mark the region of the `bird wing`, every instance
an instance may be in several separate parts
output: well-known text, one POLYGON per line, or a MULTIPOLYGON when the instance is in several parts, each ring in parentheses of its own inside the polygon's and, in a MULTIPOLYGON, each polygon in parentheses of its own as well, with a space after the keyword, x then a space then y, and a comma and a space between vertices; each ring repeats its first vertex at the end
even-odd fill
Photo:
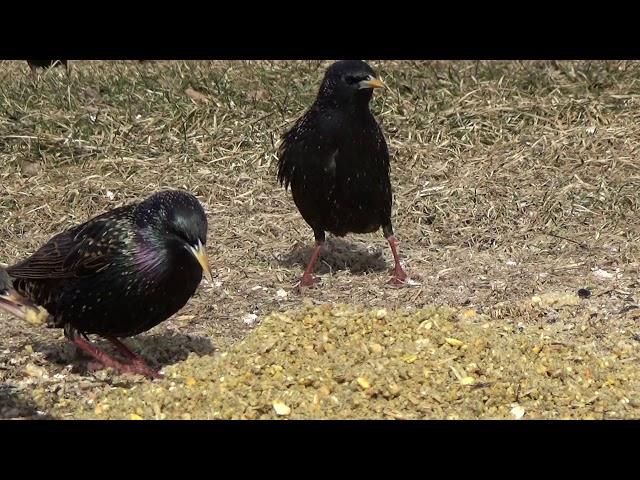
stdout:
POLYGON ((300 119, 288 132, 283 135, 282 142, 278 150, 278 180, 286 189, 291 183, 298 168, 304 168, 306 174, 320 178, 334 177, 336 168, 336 158, 338 154, 337 140, 340 129, 337 123, 320 117, 319 113, 312 109, 300 119))
POLYGON ((113 252, 120 248, 122 240, 116 233, 120 230, 112 218, 114 211, 107 214, 96 217, 87 222, 55 236, 27 259, 7 269, 10 275, 17 279, 55 279, 85 276, 98 272, 111 264, 113 252))

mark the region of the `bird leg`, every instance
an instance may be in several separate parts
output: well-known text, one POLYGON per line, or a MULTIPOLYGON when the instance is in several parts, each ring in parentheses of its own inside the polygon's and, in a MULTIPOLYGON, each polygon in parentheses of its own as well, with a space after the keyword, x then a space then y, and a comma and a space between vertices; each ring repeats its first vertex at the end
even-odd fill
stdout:
MULTIPOLYGON (((105 338, 110 341, 117 350, 131 361, 131 365, 134 365, 145 371, 149 371, 155 374, 155 372, 147 364, 142 357, 134 353, 123 343, 118 338, 111 335, 105 335, 104 339, 105 338)), ((163 376, 159 372, 158 375, 163 376)))
POLYGON ((299 284, 299 287, 311 287, 320 281, 318 278, 311 275, 318 258, 322 248, 324 245, 324 241, 316 241, 316 245, 312 253, 310 260, 306 269, 299 284))
POLYGON ((133 361, 138 361, 144 363, 144 360, 133 352, 122 342, 116 337, 108 335, 103 337, 113 344, 120 353, 129 359, 133 361))
POLYGON ((31 75, 31 79, 34 84, 36 84, 38 80, 38 74, 37 69, 34 65, 30 65, 31 75))
POLYGON ((162 375, 154 371, 144 364, 133 362, 130 364, 124 364, 110 356, 110 355, 100 349, 83 338, 78 334, 74 332, 71 339, 73 343, 86 353, 94 358, 104 366, 112 368, 123 373, 139 374, 153 378, 161 378, 162 375))
MULTIPOLYGON (((104 338, 111 342, 120 353, 131 361, 131 365, 136 365, 141 368, 146 369, 154 373, 152 369, 148 366, 143 358, 133 352, 121 341, 116 337, 108 335, 110 336, 104 336, 104 338)), ((161 377, 163 376, 158 373, 161 377)))
POLYGON ((405 283, 408 277, 406 273, 403 269, 400 263, 399 256, 397 252, 397 242, 393 234, 386 238, 387 239, 393 254, 395 265, 392 276, 388 283, 395 285, 400 285, 405 283))

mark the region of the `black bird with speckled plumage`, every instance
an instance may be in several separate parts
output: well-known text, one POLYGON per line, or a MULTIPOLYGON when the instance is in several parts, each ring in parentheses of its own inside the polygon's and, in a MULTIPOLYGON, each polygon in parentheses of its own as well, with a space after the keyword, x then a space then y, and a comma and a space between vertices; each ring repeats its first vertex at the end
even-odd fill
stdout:
POLYGON ((199 201, 191 194, 181 191, 162 191, 138 203, 114 209, 55 236, 31 256, 23 261, 7 268, 15 290, 27 299, 46 308, 50 315, 50 326, 63 328, 69 339, 104 365, 124 371, 157 376, 140 358, 128 350, 117 338, 132 336, 148 330, 165 320, 182 308, 193 294, 201 281, 203 273, 211 280, 211 275, 205 251, 207 232, 207 218, 199 201), (87 334, 97 334, 109 340, 131 361, 123 365, 85 340, 87 334))
POLYGON ((301 286, 311 286, 318 280, 311 275, 325 238, 326 231, 341 237, 349 233, 371 233, 381 228, 391 247, 395 262, 392 283, 403 283, 407 277, 399 262, 391 219, 392 192, 389 174, 389 153, 383 133, 369 107, 374 88, 384 87, 370 66, 362 61, 337 61, 326 72, 316 99, 311 107, 283 137, 278 153, 278 179, 286 189, 290 184, 294 201, 303 218, 314 231, 316 246, 300 283, 301 286))

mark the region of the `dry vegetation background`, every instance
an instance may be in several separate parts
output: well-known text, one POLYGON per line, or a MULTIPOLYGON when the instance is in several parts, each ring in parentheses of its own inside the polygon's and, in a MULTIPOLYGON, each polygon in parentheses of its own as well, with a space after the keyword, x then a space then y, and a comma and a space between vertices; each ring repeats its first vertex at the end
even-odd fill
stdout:
MULTIPOLYGON (((395 197, 393 218, 403 264, 419 285, 393 289, 385 284, 392 259, 381 233, 330 240, 330 250, 318 265, 322 286, 303 295, 313 303, 354 304, 368 308, 415 309, 433 304, 472 309, 505 324, 566 321, 580 342, 578 323, 551 310, 527 316, 518 305, 535 295, 591 288, 592 294, 580 307, 600 344, 628 342, 632 360, 636 353, 640 244, 640 161, 640 62, 488 62, 371 61, 389 89, 377 93, 371 107, 382 124, 390 146, 395 197)), ((203 355, 231 348, 270 312, 301 308, 302 298, 293 289, 306 263, 314 237, 289 197, 275 182, 275 152, 278 138, 313 100, 328 62, 306 61, 117 62, 73 61, 69 78, 61 68, 44 71, 36 87, 29 78, 26 62, 4 61, 0 66, 0 262, 12 263, 30 253, 57 232, 94 215, 168 187, 188 189, 201 199, 210 218, 208 247, 215 284, 204 284, 177 317, 128 342, 159 368, 185 359, 191 350, 203 355)), ((53 406, 138 380, 84 373, 59 330, 38 330, 2 314, 0 342, 0 417, 50 416, 53 406)))

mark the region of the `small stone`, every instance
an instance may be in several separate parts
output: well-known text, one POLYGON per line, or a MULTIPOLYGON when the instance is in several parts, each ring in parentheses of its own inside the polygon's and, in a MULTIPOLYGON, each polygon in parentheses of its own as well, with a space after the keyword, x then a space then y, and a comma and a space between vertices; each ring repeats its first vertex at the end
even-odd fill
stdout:
POLYGON ((583 288, 582 288, 577 291, 577 295, 581 298, 589 298, 591 295, 591 291, 587 289, 583 288))
POLYGON ((518 405, 517 405, 512 408, 510 412, 514 417, 516 419, 522 419, 525 414, 525 410, 522 406, 518 405))
POLYGON ((284 416, 288 416, 291 412, 291 408, 281 401, 274 401, 273 403, 273 407, 277 415, 284 416))
POLYGON ((615 275, 602 269, 598 268, 593 271, 594 275, 601 278, 609 279, 614 277, 615 275))
POLYGON ((258 317, 256 314, 250 313, 249 314, 245 314, 242 318, 243 323, 249 326, 254 326, 257 322, 258 317))

